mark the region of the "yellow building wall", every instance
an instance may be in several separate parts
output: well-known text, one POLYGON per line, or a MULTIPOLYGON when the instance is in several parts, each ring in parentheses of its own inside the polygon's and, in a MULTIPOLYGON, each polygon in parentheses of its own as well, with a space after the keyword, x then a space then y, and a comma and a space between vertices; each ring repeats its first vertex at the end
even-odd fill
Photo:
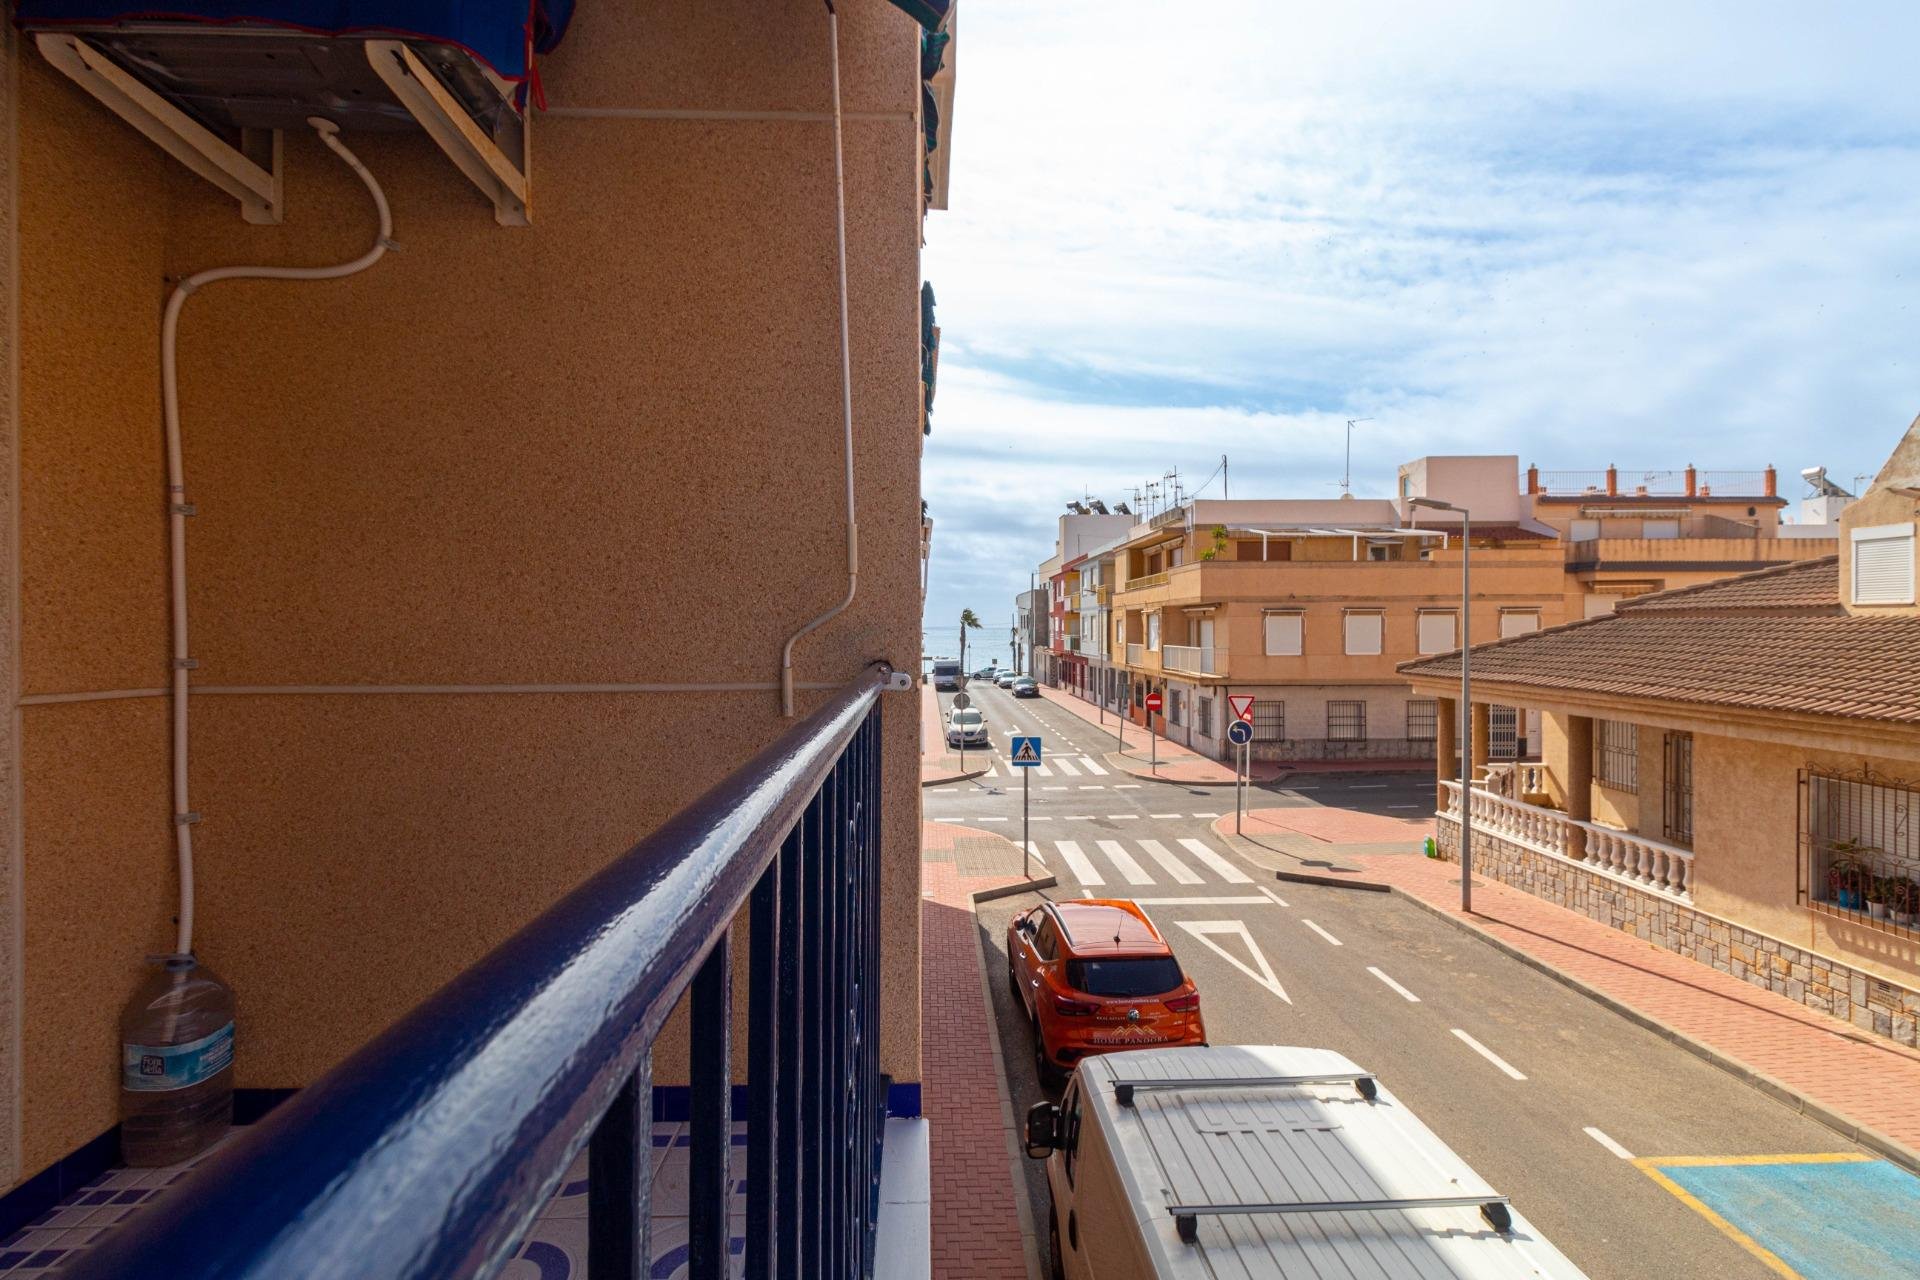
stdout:
MULTIPOLYGON (((201 954, 239 993, 241 1086, 294 1086, 311 1080, 786 728, 774 693, 292 694, 283 686, 771 682, 785 635, 839 599, 845 588, 830 125, 777 115, 829 108, 826 32, 818 4, 733 0, 697 10, 650 0, 627 8, 586 7, 542 75, 555 111, 534 120, 534 226, 510 230, 432 145, 412 135, 348 136, 391 200, 400 251, 346 282, 216 284, 191 299, 181 329, 181 381, 193 523, 189 533, 197 685, 263 691, 195 696, 193 767, 201 954), (740 110, 775 117, 707 120, 565 115, 569 108, 740 110)), ((166 682, 166 597, 156 328, 167 276, 238 261, 307 265, 353 257, 370 241, 373 214, 361 185, 307 134, 286 138, 286 223, 262 228, 25 53, 20 108, 22 687, 27 694, 157 690, 166 682)), ((147 953, 168 948, 174 899, 164 699, 152 695, 26 707, 23 721, 25 932, 22 1173, 33 1173, 113 1123, 115 1019, 147 953)), ((843 13, 849 244, 861 584, 853 610, 797 646, 799 679, 838 686, 879 657, 912 671, 919 651, 918 58, 913 22, 877 2, 843 13)), ((917 699, 887 699, 882 1070, 919 1079, 917 699)), ((677 1078, 672 1036, 656 1071, 677 1078)))

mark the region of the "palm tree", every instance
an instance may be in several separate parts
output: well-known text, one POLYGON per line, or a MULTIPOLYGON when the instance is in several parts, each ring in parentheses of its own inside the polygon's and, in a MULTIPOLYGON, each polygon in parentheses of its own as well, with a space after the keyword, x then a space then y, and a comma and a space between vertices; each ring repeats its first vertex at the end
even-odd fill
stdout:
POLYGON ((973 610, 967 608, 962 610, 960 617, 960 662, 963 678, 967 673, 966 654, 967 634, 968 629, 981 629, 982 625, 973 610))

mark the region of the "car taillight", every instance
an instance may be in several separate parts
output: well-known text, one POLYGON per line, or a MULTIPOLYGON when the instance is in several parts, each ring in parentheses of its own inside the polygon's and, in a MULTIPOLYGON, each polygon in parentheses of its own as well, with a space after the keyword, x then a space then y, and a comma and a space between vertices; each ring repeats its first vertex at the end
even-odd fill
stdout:
POLYGON ((1097 1012, 1099 1006, 1092 1002, 1083 1001, 1056 994, 1053 998, 1053 1007, 1056 1013, 1066 1016, 1091 1016, 1097 1012))
POLYGON ((1170 998, 1164 1001, 1165 1007, 1170 1011, 1178 1013, 1190 1013, 1198 1010, 1200 1002, 1199 993, 1195 992, 1170 998))

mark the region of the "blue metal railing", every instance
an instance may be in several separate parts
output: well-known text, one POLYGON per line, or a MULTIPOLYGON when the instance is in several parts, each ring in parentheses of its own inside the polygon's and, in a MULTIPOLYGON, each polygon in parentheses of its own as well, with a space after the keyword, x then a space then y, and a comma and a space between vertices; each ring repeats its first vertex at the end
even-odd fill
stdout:
POLYGON ((681 996, 691 987, 688 1268, 691 1280, 718 1280, 727 1274, 732 920, 747 906, 749 954, 745 1275, 757 1280, 871 1276, 884 1098, 877 1051, 881 688, 888 672, 878 666, 639 844, 196 1170, 190 1182, 109 1233, 65 1274, 78 1278, 385 1278, 489 1277, 503 1267, 583 1145, 589 1145, 589 1275, 595 1280, 632 1280, 648 1271, 652 1043, 681 996))

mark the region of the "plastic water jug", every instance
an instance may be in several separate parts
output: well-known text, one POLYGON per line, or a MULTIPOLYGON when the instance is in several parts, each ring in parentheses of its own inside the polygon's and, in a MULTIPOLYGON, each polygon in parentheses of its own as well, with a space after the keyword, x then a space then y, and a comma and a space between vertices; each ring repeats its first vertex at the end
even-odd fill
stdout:
POLYGON ((225 1133, 232 1121, 235 1000, 231 988, 189 955, 155 957, 149 973, 127 1005, 121 1018, 122 1066, 121 1101, 123 1160, 129 1166, 154 1167, 178 1164, 207 1149, 225 1133))

